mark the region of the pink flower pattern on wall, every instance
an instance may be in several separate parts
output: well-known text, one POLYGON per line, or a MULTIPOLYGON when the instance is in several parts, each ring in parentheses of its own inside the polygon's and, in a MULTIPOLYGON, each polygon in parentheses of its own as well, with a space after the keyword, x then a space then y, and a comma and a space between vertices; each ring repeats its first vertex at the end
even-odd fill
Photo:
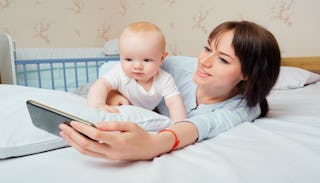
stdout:
POLYGON ((97 30, 98 34, 98 37, 103 40, 105 41, 109 39, 109 33, 111 28, 109 24, 108 26, 105 22, 104 24, 100 26, 101 27, 97 30))
POLYGON ((73 12, 75 14, 80 14, 84 6, 84 2, 80 0, 73 0, 72 7, 70 8, 73 12))
POLYGON ((174 56, 181 55, 181 51, 178 46, 177 46, 175 42, 171 43, 168 45, 168 52, 172 55, 176 55, 174 56))
POLYGON ((271 9, 273 10, 273 18, 276 19, 280 20, 280 21, 289 26, 293 25, 292 24, 292 21, 290 19, 290 12, 291 8, 294 3, 294 0, 278 0, 273 6, 271 9))
POLYGON ((162 0, 165 2, 169 4, 170 6, 176 3, 176 1, 174 0, 162 0))
POLYGON ((40 23, 34 26, 34 29, 36 33, 35 33, 34 37, 39 38, 43 40, 48 44, 50 43, 49 37, 48 35, 48 31, 50 27, 50 24, 48 23, 43 22, 45 21, 41 21, 40 23))
MULTIPOLYGON (((17 47, 62 47, 66 46, 71 47, 99 47, 107 40, 118 36, 120 30, 126 25, 133 21, 141 20, 153 22, 160 26, 167 36, 167 47, 170 54, 177 55, 181 54, 196 55, 200 45, 213 27, 225 20, 251 20, 263 25, 267 25, 286 40, 294 34, 299 36, 300 32, 294 31, 287 33, 281 25, 296 30, 311 23, 301 20, 301 16, 312 19, 318 15, 316 8, 320 6, 320 1, 315 1, 308 3, 303 1, 287 0, 281 0, 245 1, 233 1, 227 0, 223 1, 213 0, 187 1, 175 0, 157 0, 153 1, 143 0, 120 0, 116 1, 96 0, 91 1, 83 0, 56 1, 44 0, 32 0, 28 1, 8 0, 0 0, 0 31, 10 33, 15 40, 17 47), (68 40, 62 38, 66 35, 71 36, 68 40), (313 11, 310 16, 307 11, 313 11)), ((316 31, 317 29, 313 29, 314 34, 310 34, 309 37, 305 37, 300 41, 305 42, 312 42, 317 35, 316 31)), ((295 49, 292 53, 296 53, 295 49)))
POLYGON ((128 4, 127 0, 121 0, 119 1, 120 5, 120 10, 119 11, 120 15, 125 16, 127 14, 128 4))
POLYGON ((9 0, 4 0, 0 1, 0 10, 2 10, 8 8, 9 8, 11 1, 9 0))
POLYGON ((208 16, 209 12, 209 10, 204 9, 203 11, 199 10, 196 15, 195 15, 193 19, 194 21, 194 26, 192 26, 199 29, 206 34, 208 31, 206 27, 206 20, 208 16))

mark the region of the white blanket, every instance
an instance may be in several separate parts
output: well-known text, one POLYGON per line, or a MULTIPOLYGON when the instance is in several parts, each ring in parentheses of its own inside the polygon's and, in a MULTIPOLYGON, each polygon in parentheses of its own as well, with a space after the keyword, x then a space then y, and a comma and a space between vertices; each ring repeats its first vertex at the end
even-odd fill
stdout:
POLYGON ((126 182, 169 183, 173 182, 190 183, 198 182, 204 183, 208 182, 247 183, 278 183, 295 182, 318 183, 320 179, 320 88, 319 83, 297 89, 273 91, 269 98, 271 110, 267 117, 256 120, 254 123, 246 122, 214 138, 189 146, 177 151, 158 157, 151 161, 125 162, 102 160, 84 156, 71 147, 34 155, 0 161, 0 182, 74 182, 78 183, 87 182, 115 182, 119 183, 126 182))

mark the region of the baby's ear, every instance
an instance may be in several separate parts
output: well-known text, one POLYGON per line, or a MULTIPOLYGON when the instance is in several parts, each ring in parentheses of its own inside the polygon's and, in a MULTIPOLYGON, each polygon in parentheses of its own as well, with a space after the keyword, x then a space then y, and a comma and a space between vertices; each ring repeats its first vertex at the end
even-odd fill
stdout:
POLYGON ((163 54, 161 58, 161 62, 162 64, 164 60, 168 54, 168 52, 163 52, 163 54))

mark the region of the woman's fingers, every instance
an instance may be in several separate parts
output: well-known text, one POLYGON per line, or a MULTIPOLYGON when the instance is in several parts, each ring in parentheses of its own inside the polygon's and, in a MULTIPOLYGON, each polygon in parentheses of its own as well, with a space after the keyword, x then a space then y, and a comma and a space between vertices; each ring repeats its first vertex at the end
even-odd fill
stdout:
POLYGON ((135 123, 131 122, 122 122, 114 121, 111 121, 107 122, 101 122, 95 123, 95 126, 99 129, 105 131, 119 131, 123 132, 132 130, 132 129, 136 128, 137 125, 135 123))
MULTIPOLYGON (((95 124, 96 128, 92 127, 90 127, 87 125, 77 122, 72 121, 70 124, 72 127, 73 128, 79 132, 86 135, 90 138, 99 142, 102 142, 106 144, 112 144, 115 138, 115 134, 123 130, 116 130, 119 128, 112 128, 102 129, 99 127, 99 123, 97 123, 95 124)), ((103 122, 103 123, 105 127, 109 125, 109 123, 113 126, 112 124, 117 125, 118 122, 107 122, 103 122)))
POLYGON ((141 159, 148 159, 154 157, 155 153, 152 147, 150 150, 150 148, 154 142, 153 137, 147 132, 136 124, 132 122, 103 122, 95 124, 96 128, 77 122, 71 122, 71 127, 64 124, 60 125, 62 131, 61 136, 72 146, 82 153, 94 157, 98 157, 106 159, 130 160, 141 159), (83 133, 90 138, 88 138, 82 135, 83 133))
MULTIPOLYGON (((88 156, 103 158, 107 158, 105 153, 110 149, 108 145, 88 138, 81 134, 76 130, 69 126, 64 124, 63 123, 60 127, 62 131, 60 134, 66 141, 69 144, 83 154, 90 155, 88 156)), ((85 125, 88 127, 90 126, 85 125)))
POLYGON ((71 138, 62 131, 61 130, 60 134, 67 143, 76 149, 81 153, 92 157, 102 158, 106 158, 105 156, 99 153, 98 153, 91 151, 88 149, 83 148, 80 146, 71 138))

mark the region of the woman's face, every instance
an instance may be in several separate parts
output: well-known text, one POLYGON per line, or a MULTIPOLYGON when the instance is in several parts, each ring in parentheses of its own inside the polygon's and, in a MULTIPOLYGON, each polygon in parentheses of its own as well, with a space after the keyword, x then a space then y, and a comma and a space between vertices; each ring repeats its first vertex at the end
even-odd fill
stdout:
POLYGON ((239 60, 235 54, 234 49, 232 43, 234 32, 231 30, 224 33, 220 36, 218 43, 215 42, 218 40, 213 40, 206 45, 198 57, 198 66, 193 79, 196 84, 200 87, 208 89, 207 91, 228 95, 232 92, 234 88, 243 78, 241 71, 241 65, 239 60))

